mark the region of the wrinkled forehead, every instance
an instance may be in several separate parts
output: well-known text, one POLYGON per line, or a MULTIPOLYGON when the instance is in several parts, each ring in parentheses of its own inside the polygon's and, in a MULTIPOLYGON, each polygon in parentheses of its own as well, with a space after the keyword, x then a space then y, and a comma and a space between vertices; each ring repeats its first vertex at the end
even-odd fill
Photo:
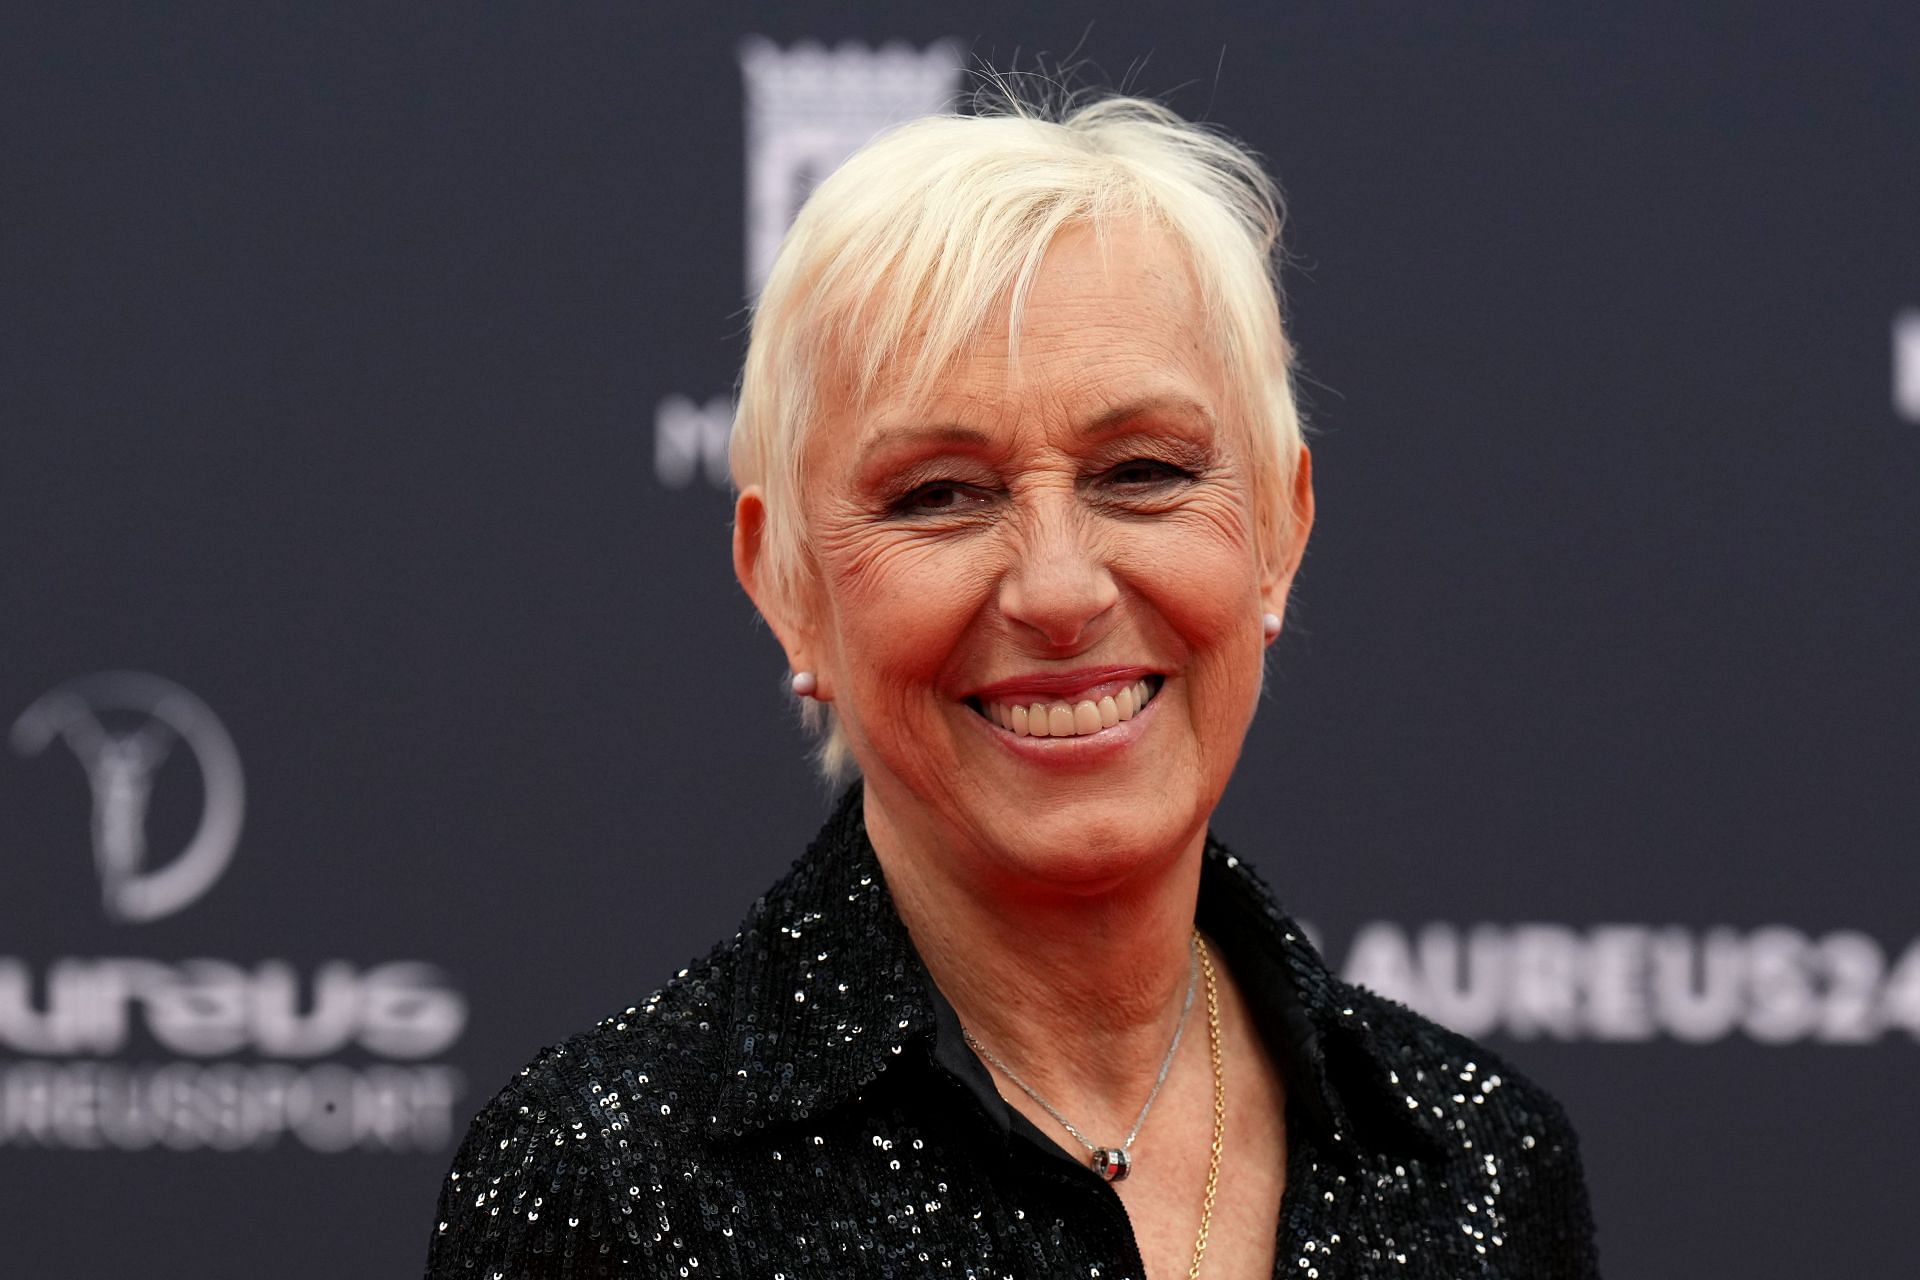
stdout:
POLYGON ((833 436, 832 453, 908 422, 964 422, 986 427, 1024 419, 1038 408, 1081 422, 1102 420, 1131 404, 1182 404, 1214 426, 1231 419, 1225 368, 1201 285, 1190 257, 1175 236, 1158 225, 1131 218, 1113 226, 1078 222, 1061 229, 1031 268, 990 296, 942 296, 926 282, 884 276, 875 291, 822 324, 812 434, 833 436))

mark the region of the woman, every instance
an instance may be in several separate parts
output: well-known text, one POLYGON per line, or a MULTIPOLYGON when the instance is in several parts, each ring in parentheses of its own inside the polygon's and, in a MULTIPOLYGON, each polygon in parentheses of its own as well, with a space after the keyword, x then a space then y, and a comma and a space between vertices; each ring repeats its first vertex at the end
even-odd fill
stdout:
POLYGON ((1246 151, 1152 103, 1113 97, 1047 120, 1030 111, 921 121, 874 142, 816 190, 791 231, 756 311, 733 445, 736 572, 783 646, 832 775, 860 773, 806 856, 749 914, 738 936, 639 1004, 535 1060, 478 1118, 445 1186, 429 1272, 449 1276, 1593 1276, 1592 1227, 1572 1133, 1556 1103, 1473 1044, 1334 977, 1248 868, 1210 839, 1207 824, 1236 763, 1314 513, 1272 272, 1279 218, 1272 184, 1246 151))

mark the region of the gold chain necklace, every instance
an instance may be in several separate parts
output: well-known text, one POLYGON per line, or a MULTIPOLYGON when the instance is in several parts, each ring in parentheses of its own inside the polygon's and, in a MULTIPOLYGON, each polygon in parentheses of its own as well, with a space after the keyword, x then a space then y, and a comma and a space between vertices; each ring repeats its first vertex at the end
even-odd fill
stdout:
POLYGON ((1215 972, 1206 943, 1196 935, 1198 956, 1204 973, 1207 1005, 1210 1056, 1213 1080, 1213 1126, 1208 1173, 1193 1258, 1188 1274, 1189 1280, 1198 1280, 1207 1244, 1218 1185, 1224 1137, 1225 1102, 1218 992, 1215 972))

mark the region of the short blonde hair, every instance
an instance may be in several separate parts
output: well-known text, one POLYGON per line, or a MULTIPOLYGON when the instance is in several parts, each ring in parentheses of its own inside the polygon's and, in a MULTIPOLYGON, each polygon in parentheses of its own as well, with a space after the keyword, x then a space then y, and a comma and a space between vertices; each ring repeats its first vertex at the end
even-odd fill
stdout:
MULTIPOLYGON (((812 570, 797 496, 805 445, 828 376, 849 384, 857 403, 886 381, 912 398, 926 393, 945 367, 975 342, 996 309, 1006 306, 1010 349, 1016 353, 1023 303, 1049 246, 1064 228, 1145 219, 1165 230, 1188 257, 1229 383, 1228 421, 1246 431, 1256 472, 1251 479, 1262 548, 1278 547, 1293 514, 1290 488, 1303 434, 1292 383, 1293 356, 1282 325, 1278 274, 1281 209, 1278 191, 1256 156, 1238 142, 1150 100, 1115 95, 1043 106, 1008 94, 980 114, 930 116, 896 128, 866 145, 819 185, 796 216, 755 306, 729 447, 735 487, 761 486, 766 512, 760 561, 762 588, 778 600, 796 603, 812 570)), ((810 701, 811 721, 824 735, 818 757, 823 773, 837 781, 852 763, 843 732, 810 701)))

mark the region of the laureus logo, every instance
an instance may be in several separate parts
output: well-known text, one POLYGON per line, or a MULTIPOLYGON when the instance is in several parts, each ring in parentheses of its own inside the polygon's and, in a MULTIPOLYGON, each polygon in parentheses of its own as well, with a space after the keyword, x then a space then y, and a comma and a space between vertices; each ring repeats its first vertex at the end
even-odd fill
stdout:
MULTIPOLYGON (((0 1151, 13 1147, 89 1151, 247 1151, 271 1148, 291 1138, 314 1152, 442 1150, 449 1141, 464 1080, 456 1066, 431 1060, 456 1044, 469 1015, 466 997, 432 962, 404 959, 371 962, 338 957, 309 962, 219 954, 209 955, 0 955, 0 1151)), ((92 793, 92 843, 106 914, 118 922, 152 921, 180 911, 204 895, 224 873, 238 845, 244 810, 244 780, 234 742, 211 710, 183 687, 152 675, 125 671, 93 674, 65 683, 34 701, 11 726, 14 749, 32 757, 62 741, 87 777, 92 793), (162 824, 148 821, 156 788, 179 788, 192 774, 197 768, 202 789, 199 824, 184 845, 158 841, 162 824)))
POLYGON ((93 674, 70 681, 41 696, 18 717, 11 730, 12 745, 21 755, 36 756, 58 738, 71 750, 89 780, 93 804, 91 840, 106 914, 121 923, 151 921, 180 911, 207 892, 228 866, 236 849, 244 813, 244 778, 232 738, 209 708, 186 689, 154 675, 122 671, 93 674), (192 754, 205 789, 199 826, 185 847, 170 856, 152 857, 147 838, 148 804, 159 768, 177 748, 192 754))

